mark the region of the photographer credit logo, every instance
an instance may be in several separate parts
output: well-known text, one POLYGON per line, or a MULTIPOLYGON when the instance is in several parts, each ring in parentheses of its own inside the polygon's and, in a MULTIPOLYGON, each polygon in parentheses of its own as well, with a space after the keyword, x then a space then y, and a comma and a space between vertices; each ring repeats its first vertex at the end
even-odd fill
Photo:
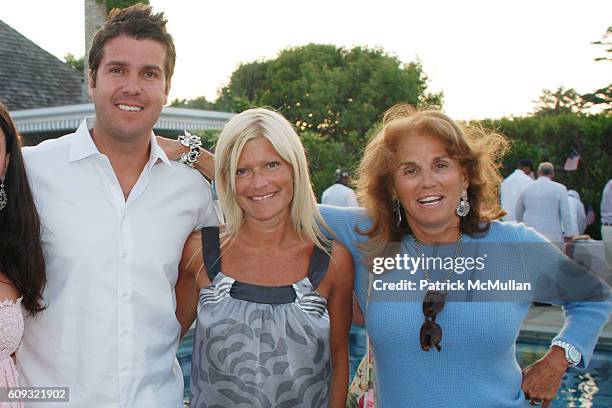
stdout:
POLYGON ((419 270, 437 270, 452 271, 458 274, 462 274, 467 271, 475 270, 482 271, 485 267, 484 262, 487 256, 485 253, 482 257, 459 257, 455 258, 451 257, 429 257, 423 255, 419 257, 413 257, 406 254, 402 255, 398 254, 394 257, 378 257, 374 258, 372 272, 377 275, 393 270, 404 270, 413 275, 419 270))
POLYGON ((475 291, 494 292, 531 291, 531 283, 518 281, 514 279, 503 280, 499 279, 487 279, 486 275, 482 275, 482 279, 452 279, 454 273, 459 278, 468 271, 484 272, 487 253, 477 257, 445 257, 427 256, 413 257, 407 254, 398 254, 392 257, 378 257, 373 259, 371 272, 375 275, 379 276, 386 272, 397 271, 406 272, 413 276, 420 270, 424 277, 420 279, 402 279, 394 281, 376 279, 372 280, 372 290, 377 291, 389 291, 393 292, 404 291, 420 291, 429 290, 446 292, 475 291), (433 271, 444 274, 446 279, 438 280, 430 280, 426 272, 430 274, 433 271))

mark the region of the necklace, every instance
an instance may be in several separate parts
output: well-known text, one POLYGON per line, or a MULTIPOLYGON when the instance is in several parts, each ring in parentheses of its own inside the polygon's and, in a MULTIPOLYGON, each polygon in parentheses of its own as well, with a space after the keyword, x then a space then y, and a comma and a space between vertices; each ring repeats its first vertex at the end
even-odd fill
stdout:
MULTIPOLYGON (((458 241, 457 239, 456 245, 455 252, 453 260, 453 265, 459 253, 462 242, 462 233, 460 230, 458 241)), ((417 253, 417 257, 420 253, 421 256, 425 257, 425 253, 421 250, 421 245, 417 239, 413 235, 413 243, 417 253)), ((431 276, 429 271, 423 265, 422 270, 424 276, 428 283, 431 283, 431 276)), ((447 272, 446 281, 450 280, 454 268, 452 268, 447 272)))
MULTIPOLYGON (((442 310, 444 306, 448 290, 440 291, 428 289, 423 300, 422 308, 425 319, 419 333, 421 347, 423 351, 429 351, 429 349, 434 348, 438 351, 441 351, 440 343, 442 339, 442 330, 440 326, 436 321, 436 317, 442 310)), ((453 263, 454 266, 454 261, 458 256, 462 241, 462 234, 461 230, 457 241, 453 263)), ((417 239, 413 236, 413 242, 418 256, 420 252, 425 263, 425 256, 417 239)), ((424 264, 421 269, 428 283, 431 283, 431 276, 424 264)), ((446 280, 449 281, 454 268, 453 266, 447 273, 446 280)))

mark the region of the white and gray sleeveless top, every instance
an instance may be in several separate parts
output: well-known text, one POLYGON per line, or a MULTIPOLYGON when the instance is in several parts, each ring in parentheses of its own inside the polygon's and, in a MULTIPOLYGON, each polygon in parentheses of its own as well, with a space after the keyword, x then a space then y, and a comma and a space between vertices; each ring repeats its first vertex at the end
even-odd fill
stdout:
POLYGON ((291 285, 274 287, 256 285, 237 281, 220 271, 219 229, 215 226, 202 229, 204 261, 211 284, 200 290, 191 373, 191 408, 261 407, 327 407, 331 383, 330 324, 326 300, 315 290, 327 272, 330 257, 315 245, 310 261, 308 276, 291 285))

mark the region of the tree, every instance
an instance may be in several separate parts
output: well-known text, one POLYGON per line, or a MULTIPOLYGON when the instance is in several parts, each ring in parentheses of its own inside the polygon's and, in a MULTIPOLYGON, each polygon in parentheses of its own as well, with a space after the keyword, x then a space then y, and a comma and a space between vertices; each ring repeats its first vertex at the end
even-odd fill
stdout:
POLYGON ((602 46, 604 47, 607 54, 601 57, 595 58, 595 61, 612 61, 612 26, 609 26, 606 31, 606 32, 602 37, 602 39, 591 43, 592 44, 602 46))
MULTIPOLYGON (((586 105, 590 109, 597 108, 604 112, 612 112, 612 83, 607 86, 593 92, 582 95, 586 105)), ((606 54, 605 56, 595 58, 596 62, 612 62, 612 26, 609 26, 606 31, 601 40, 592 42, 592 44, 604 47, 606 54)))
POLYGON ((82 76, 83 76, 84 68, 84 58, 82 55, 80 58, 76 58, 73 54, 69 53, 68 53, 64 55, 64 62, 71 67, 77 71, 82 76))
POLYGON ((175 107, 180 107, 193 109, 212 110, 216 110, 215 104, 209 101, 203 96, 193 99, 189 100, 185 99, 174 99, 169 105, 175 107))
POLYGON ((583 105, 583 101, 580 94, 579 94, 573 89, 564 89, 563 87, 559 87, 556 91, 545 89, 537 101, 534 101, 536 104, 534 115, 540 117, 554 116, 566 113, 576 113, 581 112, 583 105))
POLYGON ((352 131, 364 136, 372 124, 379 120, 383 112, 395 103, 406 102, 417 105, 422 101, 441 103, 441 94, 427 95, 425 91, 427 79, 419 62, 405 64, 395 57, 387 54, 382 50, 357 47, 350 49, 339 48, 333 45, 310 44, 305 46, 285 49, 273 60, 243 64, 234 72, 224 94, 231 98, 242 97, 252 105, 269 106, 280 110, 300 131, 312 130, 322 136, 341 140, 352 131))
POLYGON ((241 64, 232 75, 229 84, 221 90, 219 97, 215 104, 217 108, 237 111, 252 106, 268 106, 279 110, 298 130, 315 132, 322 137, 342 141, 352 132, 361 135, 362 142, 373 123, 377 122, 387 108, 398 102, 405 102, 417 105, 423 104, 440 106, 442 102, 442 93, 426 93, 427 78, 419 61, 404 64, 394 56, 389 55, 382 50, 359 47, 348 49, 340 48, 333 45, 310 44, 283 50, 275 59, 241 64))
MULTIPOLYGON (((580 95, 572 88, 566 90, 562 86, 555 90, 543 90, 542 94, 537 101, 533 101, 537 104, 533 115, 541 117, 555 116, 560 114, 571 113, 579 113, 588 114, 601 112, 606 113, 612 112, 612 83, 592 92, 580 95)), ((610 54, 612 51, 612 25, 607 30, 601 40, 593 42, 591 44, 603 46, 607 55, 595 58, 595 62, 608 62, 612 61, 610 54)))
POLYGON ((586 109, 590 110, 597 109, 608 113, 612 112, 612 83, 606 87, 597 90, 591 93, 588 93, 581 95, 583 102, 583 110, 586 109))

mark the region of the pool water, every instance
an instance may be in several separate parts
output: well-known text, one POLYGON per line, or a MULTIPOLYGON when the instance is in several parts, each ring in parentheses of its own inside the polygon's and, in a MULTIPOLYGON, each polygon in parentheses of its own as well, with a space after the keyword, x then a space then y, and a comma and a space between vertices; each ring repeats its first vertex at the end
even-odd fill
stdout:
MULTIPOLYGON (((586 371, 570 369, 564 377, 561 388, 558 394, 558 399, 554 401, 551 406, 555 408, 571 407, 598 408, 612 408, 612 352, 595 352, 586 371)), ((179 346, 177 356, 183 372, 185 384, 185 397, 186 407, 189 400, 189 393, 192 349, 194 332, 190 330, 179 346)), ((350 334, 350 377, 351 379, 365 351, 364 331, 363 327, 352 326, 350 334)), ((537 360, 548 351, 548 346, 536 344, 517 343, 517 359, 521 367, 525 367, 537 360)))

